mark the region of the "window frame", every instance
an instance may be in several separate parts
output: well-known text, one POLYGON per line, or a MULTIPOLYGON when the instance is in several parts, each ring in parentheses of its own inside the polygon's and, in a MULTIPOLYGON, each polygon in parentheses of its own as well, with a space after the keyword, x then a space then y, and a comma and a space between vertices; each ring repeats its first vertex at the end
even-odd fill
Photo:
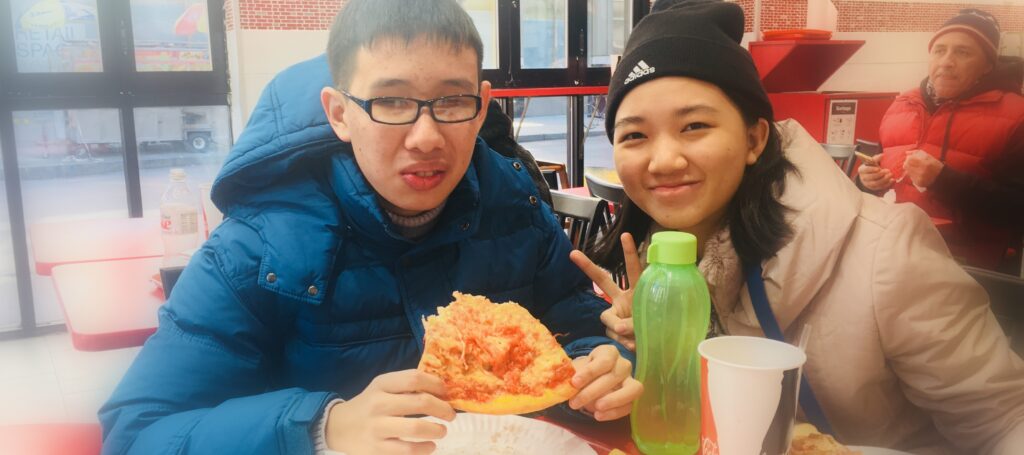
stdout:
MULTIPOLYGON (((521 9, 519 1, 499 1, 498 14, 498 33, 499 65, 497 69, 484 70, 484 79, 490 81, 493 87, 500 89, 513 88, 517 89, 561 87, 596 87, 607 86, 610 81, 610 72, 607 66, 590 67, 588 63, 588 29, 587 24, 589 17, 588 0, 566 0, 568 14, 566 31, 568 64, 566 68, 550 69, 525 69, 521 67, 521 9)), ((634 27, 650 10, 649 0, 625 0, 629 9, 627 15, 634 27)))

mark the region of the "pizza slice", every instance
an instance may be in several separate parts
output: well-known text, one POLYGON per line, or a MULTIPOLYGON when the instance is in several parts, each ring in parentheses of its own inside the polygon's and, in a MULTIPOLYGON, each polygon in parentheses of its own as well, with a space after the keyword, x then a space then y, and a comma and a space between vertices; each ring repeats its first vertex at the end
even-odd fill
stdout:
POLYGON ((813 425, 803 423, 794 425, 789 455, 860 455, 861 452, 851 450, 836 441, 832 436, 820 433, 813 425))
POLYGON ((578 391, 569 383, 575 372, 571 361, 547 328, 524 308, 513 302, 496 304, 483 297, 454 292, 454 303, 438 309, 438 314, 425 319, 424 353, 418 367, 422 371, 436 375, 444 381, 451 405, 458 410, 487 414, 521 414, 539 411, 571 398, 578 391))

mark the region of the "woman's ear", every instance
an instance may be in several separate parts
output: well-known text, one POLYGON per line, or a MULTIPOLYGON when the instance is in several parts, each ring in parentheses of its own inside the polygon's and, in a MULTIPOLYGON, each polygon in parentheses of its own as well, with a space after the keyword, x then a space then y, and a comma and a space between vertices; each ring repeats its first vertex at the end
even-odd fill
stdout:
POLYGON ((760 118, 755 124, 749 127, 747 132, 748 138, 748 151, 746 157, 746 165, 753 165, 759 158, 765 149, 768 139, 770 131, 769 123, 766 119, 760 118))
POLYGON ((337 137, 343 141, 347 142, 351 141, 350 127, 346 122, 344 116, 346 106, 344 95, 338 90, 331 87, 324 87, 321 92, 321 101, 326 116, 337 137))

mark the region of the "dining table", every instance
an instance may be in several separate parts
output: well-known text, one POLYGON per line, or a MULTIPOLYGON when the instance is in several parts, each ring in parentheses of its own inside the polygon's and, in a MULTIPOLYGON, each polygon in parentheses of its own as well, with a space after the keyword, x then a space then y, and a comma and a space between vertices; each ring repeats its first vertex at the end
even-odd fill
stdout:
POLYGON ((99 218, 97 219, 46 221, 31 224, 29 235, 36 273, 48 277, 55 266, 79 263, 155 257, 163 255, 163 247, 159 220, 154 218, 99 218))
POLYGON ((555 420, 544 417, 538 417, 538 419, 550 422, 571 432, 585 441, 599 455, 606 455, 616 449, 631 455, 642 455, 632 440, 630 422, 628 418, 605 422, 593 421, 589 422, 581 421, 569 421, 555 420))
POLYGON ((66 264, 52 267, 52 279, 74 348, 84 351, 97 351, 139 346, 157 330, 158 310, 165 300, 162 288, 157 278, 164 257, 155 257, 66 264))
MULTIPOLYGON (((34 455, 99 455, 101 451, 101 429, 98 423, 49 423, 42 424, 0 425, 0 454, 34 455)), ((630 439, 628 418, 610 422, 577 423, 551 422, 573 433, 585 441, 599 455, 608 455, 612 450, 617 449, 631 455, 641 455, 630 439)))

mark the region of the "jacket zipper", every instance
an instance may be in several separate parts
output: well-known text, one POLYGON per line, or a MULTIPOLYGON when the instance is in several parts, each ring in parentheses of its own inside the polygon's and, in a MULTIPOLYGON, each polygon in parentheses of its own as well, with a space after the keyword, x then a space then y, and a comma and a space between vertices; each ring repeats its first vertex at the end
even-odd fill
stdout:
POLYGON ((940 162, 945 163, 946 157, 947 156, 951 130, 954 118, 958 110, 959 103, 958 101, 954 101, 950 109, 950 116, 945 129, 943 141, 939 158, 940 162))

